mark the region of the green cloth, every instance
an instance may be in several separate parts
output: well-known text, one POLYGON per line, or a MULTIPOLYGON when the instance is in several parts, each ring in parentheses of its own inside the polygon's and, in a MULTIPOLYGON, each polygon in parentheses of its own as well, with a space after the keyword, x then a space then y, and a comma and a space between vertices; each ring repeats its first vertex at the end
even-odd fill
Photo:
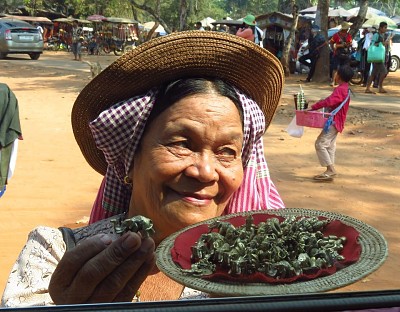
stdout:
POLYGON ((7 184, 7 180, 9 168, 9 165, 11 157, 11 153, 13 145, 13 143, 12 143, 7 146, 2 148, 0 151, 0 189, 1 189, 7 184))
POLYGON ((19 117, 18 102, 14 94, 6 84, 0 83, 0 149, 6 146, 15 141, 15 140, 22 135, 19 117))
POLYGON ((14 141, 21 136, 21 129, 19 117, 18 102, 14 94, 6 84, 0 83, 0 157, 0 190, 7 184, 7 178, 8 174, 12 148, 14 141))

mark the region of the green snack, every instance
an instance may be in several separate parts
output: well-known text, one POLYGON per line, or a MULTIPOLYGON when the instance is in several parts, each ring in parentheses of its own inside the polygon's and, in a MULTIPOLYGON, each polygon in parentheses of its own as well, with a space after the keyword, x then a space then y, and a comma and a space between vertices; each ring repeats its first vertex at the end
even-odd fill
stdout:
POLYGON ((316 217, 289 217, 280 223, 278 218, 271 218, 255 226, 253 217, 249 214, 244 225, 237 227, 226 221, 215 221, 209 225, 209 232, 201 235, 199 239, 192 248, 192 264, 191 269, 181 269, 184 273, 199 277, 214 273, 217 267, 227 271, 232 276, 248 275, 258 272, 277 279, 288 278, 313 272, 317 270, 333 266, 338 262, 345 260, 340 254, 346 241, 346 237, 339 237, 331 235, 325 237, 322 231, 329 222, 328 220, 321 220, 316 217))
POLYGON ((136 232, 141 234, 143 238, 152 237, 155 233, 155 232, 153 228, 153 223, 151 219, 139 215, 122 221, 116 219, 112 219, 111 222, 113 223, 115 231, 118 234, 122 234, 128 231, 136 232))

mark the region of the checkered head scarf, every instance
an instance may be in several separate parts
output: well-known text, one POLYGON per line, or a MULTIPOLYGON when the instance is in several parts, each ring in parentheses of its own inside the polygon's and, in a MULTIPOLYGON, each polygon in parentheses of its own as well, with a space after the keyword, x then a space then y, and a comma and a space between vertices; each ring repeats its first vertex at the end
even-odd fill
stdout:
MULTIPOLYGON (((107 170, 92 210, 90 223, 118 214, 128 211, 131 195, 132 185, 125 184, 124 180, 132 166, 135 152, 138 146, 144 130, 146 122, 154 105, 157 91, 153 89, 143 95, 137 96, 118 103, 101 113, 95 120, 90 123, 90 127, 97 146, 104 153, 108 166, 107 170)), ((265 129, 265 118, 257 103, 235 88, 243 109, 244 129, 244 143, 242 149, 242 161, 244 169, 244 177, 240 188, 234 193, 225 209, 224 214, 258 210, 283 208, 284 204, 270 178, 268 167, 264 157, 263 136, 265 129)))

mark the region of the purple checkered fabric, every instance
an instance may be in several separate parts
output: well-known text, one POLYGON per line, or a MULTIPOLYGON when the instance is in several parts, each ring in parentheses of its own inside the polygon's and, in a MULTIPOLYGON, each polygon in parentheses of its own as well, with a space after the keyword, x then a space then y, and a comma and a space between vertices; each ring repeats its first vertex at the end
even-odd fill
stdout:
MULTIPOLYGON (((144 95, 137 96, 116 104, 100 114, 95 120, 90 123, 90 127, 97 146, 104 153, 108 166, 107 172, 92 210, 90 223, 127 211, 131 195, 131 186, 124 184, 123 180, 131 167, 136 149, 144 130, 145 125, 155 101, 156 91, 152 89, 144 95)), ((284 208, 284 204, 270 178, 268 167, 264 157, 263 136, 265 129, 265 118, 258 105, 246 95, 236 90, 243 108, 244 118, 244 144, 242 150, 242 160, 244 168, 244 179, 241 186, 234 194, 226 208, 225 213, 232 213, 253 210, 284 208)))

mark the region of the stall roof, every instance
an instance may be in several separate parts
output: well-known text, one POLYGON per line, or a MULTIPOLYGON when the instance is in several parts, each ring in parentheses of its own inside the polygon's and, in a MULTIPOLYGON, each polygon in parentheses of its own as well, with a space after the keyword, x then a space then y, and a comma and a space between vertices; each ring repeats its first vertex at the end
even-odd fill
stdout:
POLYGON ((66 18, 57 18, 52 21, 55 22, 60 22, 67 23, 71 23, 75 20, 77 20, 79 23, 84 24, 92 24, 92 22, 87 20, 75 18, 71 18, 70 17, 66 18))
POLYGON ((105 22, 117 23, 132 24, 138 24, 139 22, 133 19, 128 18, 110 17, 106 17, 106 18, 102 20, 105 22))
POLYGON ((237 25, 242 25, 243 23, 243 21, 235 20, 221 19, 223 20, 217 20, 211 23, 211 24, 215 25, 219 24, 236 26, 237 25))
POLYGON ((261 28, 265 28, 269 26, 276 25, 286 29, 290 29, 293 22, 293 18, 292 15, 286 14, 279 12, 272 12, 270 13, 258 16, 256 18, 257 25, 261 28))
POLYGON ((35 22, 49 24, 53 24, 53 22, 49 19, 45 17, 38 17, 28 16, 10 15, 4 14, 4 17, 10 19, 16 19, 25 21, 30 22, 35 22))

